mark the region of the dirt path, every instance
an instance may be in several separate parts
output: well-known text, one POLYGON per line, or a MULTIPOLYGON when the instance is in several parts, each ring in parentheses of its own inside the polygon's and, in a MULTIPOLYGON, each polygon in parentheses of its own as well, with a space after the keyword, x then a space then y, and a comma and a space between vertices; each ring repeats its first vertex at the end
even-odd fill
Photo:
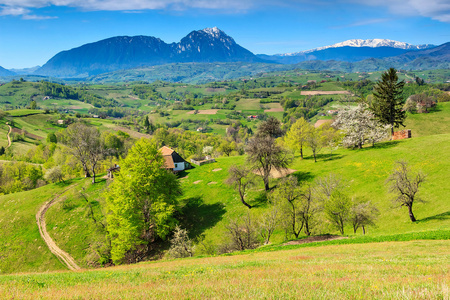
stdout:
POLYGON ((7 145, 6 149, 10 147, 11 145, 11 141, 10 134, 12 131, 12 127, 10 125, 6 125, 9 127, 9 131, 7 135, 8 143, 8 147, 7 145))
POLYGON ((45 218, 45 214, 49 208, 60 200, 59 197, 72 187, 71 186, 62 192, 58 194, 51 200, 47 202, 41 207, 36 215, 36 219, 40 234, 52 253, 56 255, 70 270, 79 270, 80 268, 76 263, 74 259, 66 252, 59 248, 47 232, 45 218))

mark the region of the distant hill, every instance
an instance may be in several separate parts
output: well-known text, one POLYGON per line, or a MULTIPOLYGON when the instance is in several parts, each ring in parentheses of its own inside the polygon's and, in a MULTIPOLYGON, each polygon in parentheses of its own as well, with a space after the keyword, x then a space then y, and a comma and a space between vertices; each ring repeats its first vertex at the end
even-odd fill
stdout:
POLYGON ((15 75, 15 73, 8 70, 0 66, 0 76, 10 76, 15 75))
POLYGON ((86 77, 103 73, 132 68, 173 63, 198 62, 262 62, 262 60, 249 51, 237 44, 233 39, 215 27, 191 32, 178 43, 167 44, 158 38, 147 36, 136 36, 132 37, 126 36, 115 37, 84 45, 80 47, 58 53, 39 69, 34 74, 62 77, 86 77))
POLYGON ((213 81, 230 80, 242 77, 250 77, 258 74, 272 72, 290 70, 297 67, 294 65, 288 65, 268 63, 249 63, 239 62, 215 63, 178 63, 136 68, 105 73, 88 77, 85 81, 100 83, 110 83, 121 82, 142 81, 153 82, 159 80, 171 82, 196 83, 204 83, 213 81))

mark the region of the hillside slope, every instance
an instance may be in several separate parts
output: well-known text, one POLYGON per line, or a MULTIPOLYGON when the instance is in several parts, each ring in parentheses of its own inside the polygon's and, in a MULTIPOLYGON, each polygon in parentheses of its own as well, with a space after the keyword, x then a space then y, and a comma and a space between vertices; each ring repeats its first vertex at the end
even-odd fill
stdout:
MULTIPOLYGON (((308 152, 302 161, 298 156, 290 167, 298 171, 293 174, 301 180, 309 182, 331 173, 337 174, 349 181, 349 192, 352 196, 371 201, 377 206, 381 213, 376 226, 368 228, 368 236, 376 236, 450 229, 450 213, 448 205, 450 160, 447 159, 450 153, 450 103, 442 103, 437 112, 408 116, 407 127, 413 129, 413 139, 387 142, 359 150, 340 149, 334 152, 331 160, 327 151, 323 149, 316 164, 308 152), (392 195, 387 192, 385 181, 397 160, 406 160, 415 169, 421 169, 427 176, 427 180, 420 189, 420 194, 426 202, 414 205, 414 212, 418 221, 411 223, 405 208, 393 208, 391 202, 392 195), (422 128, 420 134, 415 135, 415 128, 422 128), (428 122, 429 128, 422 126, 428 122)), ((181 175, 180 179, 184 193, 181 202, 181 225, 188 229, 192 238, 204 237, 204 244, 219 247, 225 240, 225 225, 232 219, 245 215, 249 210, 239 202, 236 192, 224 183, 231 165, 245 163, 245 156, 218 158, 216 163, 194 168, 181 175)), ((0 197, 0 253, 0 273, 56 270, 65 269, 46 248, 40 237, 34 217, 39 207, 66 185, 49 185, 35 190, 0 197)), ((72 255, 82 267, 94 266, 102 247, 104 234, 89 216, 87 202, 93 207, 97 220, 104 214, 101 192, 105 187, 105 180, 93 186, 86 181, 82 181, 86 189, 84 193, 88 202, 80 195, 81 185, 77 185, 61 204, 51 207, 47 214, 47 227, 51 236, 62 249, 72 255)), ((248 192, 247 199, 253 207, 250 212, 256 217, 265 212, 267 206, 264 194, 262 180, 258 180, 258 185, 248 192)), ((280 230, 275 232, 272 242, 280 242, 284 240, 284 233, 280 230)), ((336 232, 323 224, 321 230, 327 232, 336 232)), ((354 236, 349 225, 344 233, 354 236)), ((273 180, 271 186, 277 183, 273 180)))

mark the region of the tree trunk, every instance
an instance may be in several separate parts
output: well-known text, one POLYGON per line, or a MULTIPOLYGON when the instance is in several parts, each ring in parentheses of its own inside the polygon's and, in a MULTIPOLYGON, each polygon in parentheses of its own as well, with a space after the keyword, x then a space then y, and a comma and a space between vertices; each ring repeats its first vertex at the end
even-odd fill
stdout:
POLYGON ((303 150, 301 146, 300 148, 300 154, 302 160, 303 158, 303 150))
POLYGON ((241 202, 250 209, 253 207, 250 205, 245 201, 243 196, 241 196, 241 202))
POLYGON ((363 235, 365 235, 365 226, 363 224, 362 227, 363 235))
POLYGON ((413 213, 412 209, 412 205, 410 205, 408 206, 409 216, 412 222, 415 222, 416 220, 416 219, 413 213))
POLYGON ((269 191, 270 190, 269 185, 269 177, 268 173, 266 176, 264 173, 263 182, 264 180, 265 191, 269 191))

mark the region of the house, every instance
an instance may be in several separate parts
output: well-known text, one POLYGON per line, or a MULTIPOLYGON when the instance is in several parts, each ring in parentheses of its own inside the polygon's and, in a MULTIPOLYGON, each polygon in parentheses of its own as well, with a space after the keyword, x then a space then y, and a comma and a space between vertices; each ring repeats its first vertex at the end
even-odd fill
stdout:
POLYGON ((190 164, 183 159, 179 154, 170 148, 166 146, 161 147, 159 150, 162 154, 165 160, 165 165, 166 169, 173 171, 175 173, 189 168, 190 164))

